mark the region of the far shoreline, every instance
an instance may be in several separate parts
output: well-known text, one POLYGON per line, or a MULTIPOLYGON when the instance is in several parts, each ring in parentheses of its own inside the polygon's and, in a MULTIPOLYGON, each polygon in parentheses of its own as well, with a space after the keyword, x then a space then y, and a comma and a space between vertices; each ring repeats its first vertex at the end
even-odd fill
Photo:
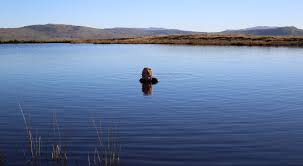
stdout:
POLYGON ((287 36, 264 36, 242 35, 236 35, 214 34, 196 34, 192 35, 173 35, 155 36, 135 37, 112 39, 80 40, 76 39, 50 40, 34 40, 30 41, 24 40, 20 40, 0 41, 0 44, 49 44, 53 43, 78 44, 149 44, 172 45, 181 45, 204 46, 248 46, 271 47, 284 47, 299 48, 303 48, 303 37, 287 36))

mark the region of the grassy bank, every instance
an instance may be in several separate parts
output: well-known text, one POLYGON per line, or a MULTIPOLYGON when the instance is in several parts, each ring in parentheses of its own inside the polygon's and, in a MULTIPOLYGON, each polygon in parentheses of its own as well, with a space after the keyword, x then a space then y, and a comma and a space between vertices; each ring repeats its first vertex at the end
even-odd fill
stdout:
POLYGON ((276 47, 280 46, 287 47, 303 47, 303 37, 285 37, 263 36, 237 35, 211 35, 203 34, 201 35, 178 35, 162 36, 142 37, 122 39, 97 40, 86 41, 89 43, 102 44, 161 44, 184 45, 205 45, 226 46, 272 46, 276 47))
POLYGON ((303 47, 303 37, 282 36, 276 37, 278 36, 263 36, 241 35, 232 35, 210 34, 197 34, 195 35, 178 35, 156 36, 141 37, 127 38, 111 39, 93 40, 61 40, 63 41, 58 40, 38 41, 20 41, 16 40, 12 41, 0 41, 0 44, 7 44, 12 43, 10 44, 27 43, 81 43, 104 44, 158 44, 181 45, 204 45, 227 46, 266 46, 271 47, 269 46, 276 47, 303 47))

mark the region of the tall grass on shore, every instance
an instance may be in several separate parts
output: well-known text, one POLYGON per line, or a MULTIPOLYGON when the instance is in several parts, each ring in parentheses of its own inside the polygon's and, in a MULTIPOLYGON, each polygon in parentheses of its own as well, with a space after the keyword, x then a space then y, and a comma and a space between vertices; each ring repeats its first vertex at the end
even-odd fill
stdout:
MULTIPOLYGON (((68 153, 67 146, 63 144, 62 137, 61 129, 58 122, 57 116, 54 112, 53 116, 52 129, 53 137, 47 137, 43 140, 49 140, 49 142, 46 141, 42 142, 42 137, 38 136, 38 132, 34 133, 31 124, 30 115, 26 116, 20 104, 19 103, 20 112, 21 112, 24 123, 27 136, 28 147, 27 152, 24 156, 26 160, 26 164, 33 166, 47 165, 54 165, 58 166, 65 165, 63 166, 71 165, 75 165, 69 158, 72 153, 68 153), (45 146, 47 148, 41 148, 45 146), (49 152, 48 149, 52 149, 49 152), (44 155, 40 154, 46 154, 44 155)), ((101 121, 98 126, 93 119, 93 125, 96 131, 97 140, 97 144, 94 149, 92 149, 91 153, 88 153, 87 161, 87 165, 92 166, 116 166, 120 165, 120 155, 121 147, 118 142, 113 127, 109 127, 107 131, 103 129, 101 121)), ((2 166, 1 163, 2 158, 0 153, 0 166, 2 166)), ((74 162, 77 163, 77 161, 74 162)))

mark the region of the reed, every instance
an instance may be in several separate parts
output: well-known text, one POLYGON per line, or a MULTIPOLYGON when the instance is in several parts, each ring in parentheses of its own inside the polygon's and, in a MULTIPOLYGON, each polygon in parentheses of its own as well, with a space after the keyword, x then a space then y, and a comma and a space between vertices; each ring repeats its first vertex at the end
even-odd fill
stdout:
POLYGON ((41 137, 39 136, 38 135, 36 131, 36 136, 33 135, 33 132, 30 121, 30 115, 28 119, 27 119, 22 108, 20 104, 19 105, 19 106, 24 122, 26 129, 28 141, 29 151, 30 149, 31 158, 26 162, 34 163, 32 164, 39 165, 41 157, 41 137))
POLYGON ((60 129, 59 124, 58 122, 56 113, 54 113, 53 116, 53 130, 54 138, 52 144, 52 146, 51 159, 57 163, 62 163, 66 166, 68 161, 67 146, 62 143, 62 141, 60 129))
MULTIPOLYGON (((53 116, 52 129, 53 136, 46 137, 46 139, 50 140, 48 144, 44 144, 44 147, 50 147, 51 151, 42 151, 42 140, 41 136, 38 136, 38 132, 33 133, 33 129, 31 124, 30 115, 26 116, 23 110, 21 105, 19 104, 20 111, 24 122, 28 143, 28 151, 30 155, 25 154, 26 162, 27 163, 33 166, 37 166, 42 165, 46 162, 51 165, 63 165, 65 166, 70 165, 71 161, 68 160, 69 156, 67 145, 64 144, 62 140, 62 135, 57 116, 54 112, 53 116), (44 158, 41 154, 46 153, 46 155, 44 158), (27 159, 28 155, 31 158, 27 159)), ((109 127, 108 130, 104 130, 101 121, 98 126, 93 119, 93 125, 96 131, 97 140, 97 144, 90 154, 89 152, 87 159, 88 161, 87 165, 92 166, 118 166, 120 163, 120 155, 121 147, 116 136, 114 131, 114 127, 109 127)), ((79 161, 75 161, 76 164, 79 161)))
POLYGON ((88 154, 88 164, 94 166, 116 166, 120 164, 120 155, 121 147, 117 140, 116 136, 115 136, 113 127, 109 127, 109 128, 107 132, 107 140, 105 140, 106 138, 104 130, 103 131, 101 120, 98 127, 93 119, 93 124, 97 134, 98 142, 97 147, 96 145, 95 150, 92 155, 92 159, 90 158, 90 154, 88 154))
MULTIPOLYGON (((30 155, 30 159, 26 159, 28 164, 36 166, 41 165, 43 159, 43 161, 48 161, 50 160, 57 164, 54 165, 67 165, 67 150, 66 146, 63 146, 61 142, 61 135, 56 114, 54 114, 53 119, 53 128, 54 136, 51 143, 52 149, 50 156, 46 150, 46 155, 44 159, 41 154, 41 149, 42 145, 41 136, 38 136, 37 131, 34 137, 33 131, 33 127, 32 129, 30 121, 30 116, 27 117, 24 112, 20 104, 19 105, 19 106, 24 122, 26 130, 30 155)), ((25 154, 25 159, 28 155, 25 154)))

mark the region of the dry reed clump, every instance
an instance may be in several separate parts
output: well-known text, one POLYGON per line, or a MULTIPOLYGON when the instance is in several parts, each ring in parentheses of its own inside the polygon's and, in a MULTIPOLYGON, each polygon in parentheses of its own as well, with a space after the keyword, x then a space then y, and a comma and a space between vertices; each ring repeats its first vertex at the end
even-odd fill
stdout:
MULTIPOLYGON (((31 126, 30 119, 30 115, 27 119, 22 108, 20 104, 19 103, 19 107, 25 124, 28 140, 28 144, 30 155, 30 158, 26 162, 31 164, 29 165, 42 165, 42 162, 51 160, 52 161, 57 165, 67 165, 68 158, 67 155, 66 146, 64 146, 61 142, 61 135, 60 130, 57 119, 56 114, 54 114, 53 119, 53 130, 54 136, 52 140, 51 139, 52 148, 51 155, 49 155, 46 150, 46 155, 44 158, 41 154, 41 149, 42 145, 41 136, 37 136, 39 135, 37 133, 35 137, 33 134, 33 130, 31 126)), ((25 154, 25 157, 29 156, 25 154)))
POLYGON ((22 114, 22 115, 25 125, 27 134, 29 149, 31 158, 26 162, 28 162, 32 163, 36 165, 40 165, 39 164, 41 160, 41 139, 40 135, 38 138, 37 133, 35 138, 33 135, 33 131, 30 123, 30 117, 29 115, 29 119, 27 119, 20 104, 19 105, 20 110, 22 114))
POLYGON ((88 154, 88 160, 89 166, 118 166, 120 163, 120 153, 121 147, 118 143, 117 139, 115 135, 113 127, 110 127, 107 132, 107 141, 105 136, 106 134, 103 130, 101 120, 98 127, 93 119, 93 124, 95 128, 97 134, 98 142, 97 147, 96 145, 95 150, 92 154, 88 154))
MULTIPOLYGON (((38 136, 37 131, 35 135, 33 133, 33 129, 31 126, 30 115, 26 116, 20 104, 19 105, 20 111, 22 115, 24 122, 27 135, 28 145, 28 151, 29 155, 25 153, 24 157, 27 158, 26 161, 29 165, 37 166, 42 165, 46 163, 53 165, 62 165, 66 166, 71 164, 71 161, 68 160, 68 156, 67 146, 63 144, 61 131, 59 125, 56 114, 53 114, 53 124, 52 122, 53 137, 48 138, 46 139, 50 139, 51 148, 51 152, 46 151, 42 151, 42 142, 41 136, 38 136), (45 153, 45 157, 40 154, 45 153)), ((105 133, 100 122, 99 126, 96 125, 95 121, 93 121, 93 125, 96 131, 97 141, 98 143, 95 148, 93 152, 88 154, 88 166, 118 166, 120 162, 120 153, 121 147, 118 143, 113 127, 109 127, 109 129, 105 133)), ((48 144, 44 144, 45 147, 49 146, 48 144)), ((0 153, 0 155, 1 160, 2 158, 0 153)), ((0 159, 0 164, 2 163, 0 159)))
POLYGON ((64 163, 65 166, 68 161, 67 152, 67 146, 62 143, 62 141, 60 129, 59 124, 58 122, 56 113, 54 113, 53 116, 53 137, 54 135, 52 142, 52 146, 51 159, 57 163, 64 163))

